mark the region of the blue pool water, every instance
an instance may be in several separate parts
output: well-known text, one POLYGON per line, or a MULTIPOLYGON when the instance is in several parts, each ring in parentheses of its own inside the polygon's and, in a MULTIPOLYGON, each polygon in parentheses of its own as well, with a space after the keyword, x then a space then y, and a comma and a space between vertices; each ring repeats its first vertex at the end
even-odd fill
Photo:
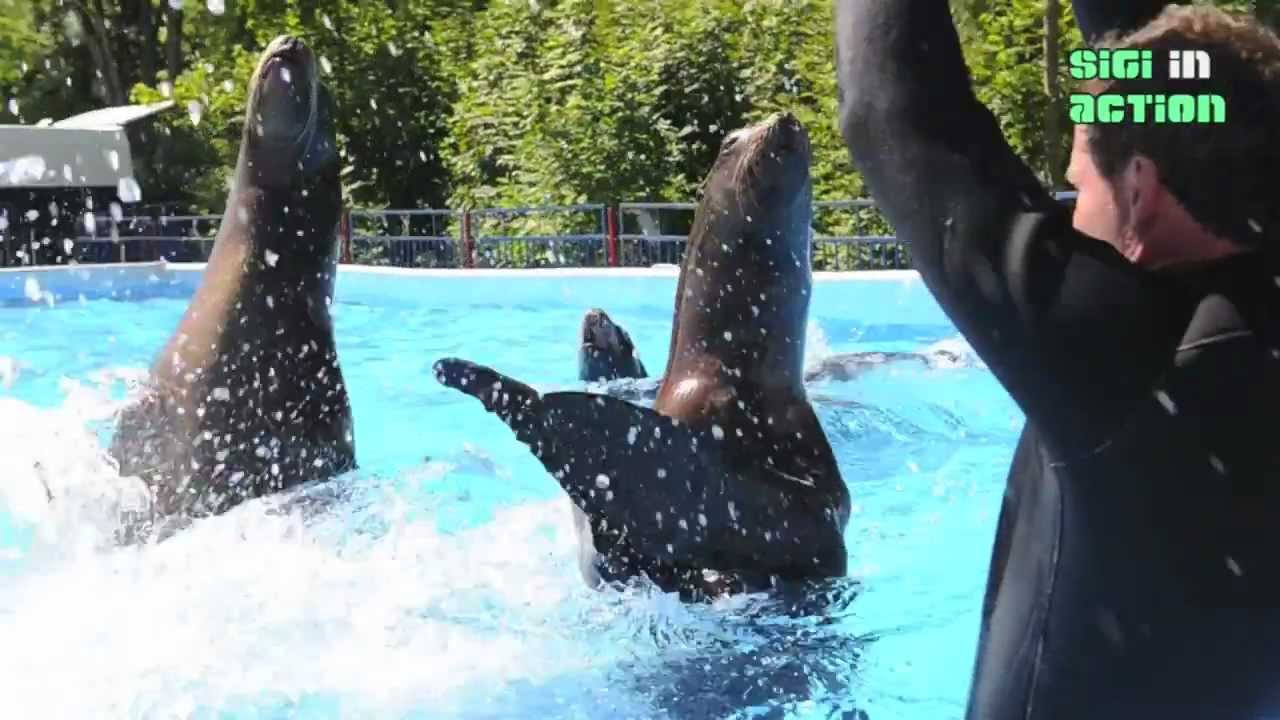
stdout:
MULTIPOLYGON (((622 593, 588 591, 578 577, 567 498, 508 429, 469 398, 439 386, 430 374, 433 360, 451 354, 488 364, 544 389, 576 387, 576 338, 583 311, 597 303, 630 331, 650 372, 660 374, 669 341, 674 277, 631 278, 623 291, 580 278, 512 278, 483 287, 458 280, 388 277, 396 292, 339 291, 334 307, 338 348, 353 403, 359 470, 322 487, 250 503, 154 547, 124 550, 109 546, 111 508, 130 487, 102 457, 113 411, 173 329, 186 305, 185 292, 131 293, 128 300, 69 296, 0 305, 0 702, 7 717, 236 718, 847 718, 943 720, 962 717, 995 518, 1021 415, 985 368, 970 366, 882 366, 850 382, 815 382, 809 390, 854 497, 855 512, 848 528, 851 576, 825 589, 827 609, 818 615, 767 597, 738 598, 710 606, 687 606, 644 587, 622 593)), ((869 304, 860 282, 816 283, 807 351, 812 362, 837 351, 924 348, 957 336, 919 291, 904 303, 869 304)))

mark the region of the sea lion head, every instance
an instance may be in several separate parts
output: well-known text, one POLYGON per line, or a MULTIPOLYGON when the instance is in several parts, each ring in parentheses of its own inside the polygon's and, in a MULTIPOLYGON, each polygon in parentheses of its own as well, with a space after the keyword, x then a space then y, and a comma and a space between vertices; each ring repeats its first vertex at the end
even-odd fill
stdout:
POLYGON ((764 383, 800 387, 811 284, 811 241, 812 197, 809 138, 803 125, 791 113, 778 113, 757 124, 734 131, 724 138, 719 154, 703 185, 702 197, 694 219, 677 292, 676 319, 668 368, 676 368, 679 358, 714 357, 730 376, 764 383))
POLYGON ((646 373, 636 353, 634 344, 626 330, 615 324, 606 312, 598 308, 589 310, 584 316, 582 326, 582 342, 579 354, 579 371, 580 379, 588 382, 613 380, 624 377, 642 378, 646 373))
POLYGON ((326 180, 336 187, 339 162, 333 120, 333 104, 327 90, 319 78, 318 63, 312 50, 298 38, 282 35, 272 40, 261 56, 250 81, 246 115, 237 180, 265 189, 295 188, 326 180))
MULTIPOLYGON (((725 137, 714 165, 705 182, 702 205, 713 213, 718 237, 724 237, 726 219, 741 226, 743 242, 757 243, 768 239, 807 238, 811 219, 812 192, 810 175, 811 153, 807 131, 794 115, 788 112, 773 114, 762 122, 736 130, 725 137)), ((808 259, 807 241, 800 249, 808 259)))

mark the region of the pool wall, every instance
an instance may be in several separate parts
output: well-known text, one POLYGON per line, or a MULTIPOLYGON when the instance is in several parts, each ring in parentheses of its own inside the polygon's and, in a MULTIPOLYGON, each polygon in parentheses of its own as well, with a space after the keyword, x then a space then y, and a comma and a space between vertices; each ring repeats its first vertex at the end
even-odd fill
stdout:
MULTIPOLYGON (((533 304, 546 302, 546 284, 526 280, 553 280, 559 282, 561 298, 565 303, 609 308, 653 303, 655 280, 666 284, 673 296, 679 271, 676 267, 503 270, 441 270, 352 265, 340 265, 336 293, 339 302, 373 304, 412 304, 443 300, 456 305, 493 304, 533 304)), ((183 297, 191 295, 199 284, 205 265, 201 263, 155 263, 140 263, 12 268, 0 269, 0 304, 8 306, 99 299, 139 300, 154 297, 183 297)), ((814 273, 815 302, 829 308, 831 303, 840 303, 840 315, 858 317, 865 315, 906 324, 945 324, 949 322, 915 271, 905 270, 814 273)))

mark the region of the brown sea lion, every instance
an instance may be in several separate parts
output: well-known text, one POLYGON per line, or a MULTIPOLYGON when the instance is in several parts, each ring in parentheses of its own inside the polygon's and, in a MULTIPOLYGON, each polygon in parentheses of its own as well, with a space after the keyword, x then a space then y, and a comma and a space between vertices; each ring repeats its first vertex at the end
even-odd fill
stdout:
POLYGON ((707 179, 679 279, 667 372, 652 410, 608 396, 571 392, 540 394, 529 386, 462 359, 438 361, 435 372, 442 383, 474 396, 512 428, 557 479, 576 505, 583 571, 589 582, 622 581, 643 574, 664 590, 692 599, 767 588, 781 582, 840 576, 846 572, 847 556, 843 538, 851 501, 828 442, 803 388, 803 355, 812 281, 809 232, 811 213, 810 151, 806 130, 789 113, 729 134, 707 179))
POLYGON ((622 327, 616 324, 603 309, 591 309, 584 316, 582 326, 582 341, 579 352, 579 380, 586 382, 598 382, 622 379, 642 379, 648 377, 647 372, 638 355, 631 337, 622 327))
POLYGON ((333 295, 338 244, 335 239, 342 203, 331 101, 319 78, 314 53, 296 38, 278 37, 265 50, 251 80, 242 142, 223 221, 200 285, 178 327, 153 364, 143 399, 122 413, 110 448, 123 474, 141 476, 153 491, 153 507, 125 533, 138 540, 158 529, 161 537, 192 518, 221 513, 243 501, 312 480, 325 479, 355 467, 352 415, 336 350, 329 308, 333 295))

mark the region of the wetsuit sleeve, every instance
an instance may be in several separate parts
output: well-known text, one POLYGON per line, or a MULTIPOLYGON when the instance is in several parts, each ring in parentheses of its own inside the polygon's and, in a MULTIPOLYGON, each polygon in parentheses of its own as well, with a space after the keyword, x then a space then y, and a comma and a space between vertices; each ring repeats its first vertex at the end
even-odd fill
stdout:
POLYGON ((1168 302, 1151 275, 1139 271, 1109 246, 1075 232, 1066 209, 1056 202, 1006 143, 992 114, 975 98, 946 0, 840 0, 837 10, 837 64, 841 131, 870 194, 902 240, 909 243, 914 265, 937 301, 1044 437, 1065 452, 1087 452, 1107 440, 1142 393, 1149 393, 1153 377, 1177 340, 1168 302))
POLYGON ((1073 0, 1073 8, 1077 23, 1086 42, 1095 46, 1104 34, 1114 31, 1123 35, 1137 30, 1158 15, 1165 6, 1172 4, 1167 0, 1073 0))

